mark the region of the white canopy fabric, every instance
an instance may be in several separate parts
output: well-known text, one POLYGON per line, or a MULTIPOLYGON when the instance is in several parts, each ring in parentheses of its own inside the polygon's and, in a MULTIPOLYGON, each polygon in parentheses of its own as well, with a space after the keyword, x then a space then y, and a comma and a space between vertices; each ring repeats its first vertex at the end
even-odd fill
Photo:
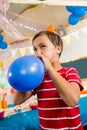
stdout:
POLYGON ((32 4, 36 4, 34 3, 39 4, 53 5, 77 5, 80 6, 78 5, 82 6, 86 6, 87 4, 87 0, 47 0, 43 1, 37 0, 9 0, 10 3, 19 3, 32 4))

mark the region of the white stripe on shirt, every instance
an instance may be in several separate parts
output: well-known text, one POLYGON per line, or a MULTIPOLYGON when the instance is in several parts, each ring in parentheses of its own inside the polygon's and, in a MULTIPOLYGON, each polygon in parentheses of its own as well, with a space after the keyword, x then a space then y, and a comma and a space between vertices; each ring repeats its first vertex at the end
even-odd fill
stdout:
MULTIPOLYGON (((52 108, 42 108, 38 107, 39 110, 55 110, 68 109, 72 109, 72 107, 64 107, 52 108)), ((79 106, 77 105, 73 108, 77 108, 79 106)))
POLYGON ((81 122, 78 126, 74 127, 70 127, 58 128, 49 128, 43 127, 41 124, 40 126, 42 129, 47 130, 69 130, 67 129, 73 130, 77 129, 81 126, 81 122))
POLYGON ((81 115, 79 113, 78 115, 71 117, 66 117, 54 118, 47 118, 41 117, 39 116, 40 119, 47 120, 51 120, 49 121, 54 120, 62 120, 71 119, 69 120, 74 119, 75 119, 81 115))

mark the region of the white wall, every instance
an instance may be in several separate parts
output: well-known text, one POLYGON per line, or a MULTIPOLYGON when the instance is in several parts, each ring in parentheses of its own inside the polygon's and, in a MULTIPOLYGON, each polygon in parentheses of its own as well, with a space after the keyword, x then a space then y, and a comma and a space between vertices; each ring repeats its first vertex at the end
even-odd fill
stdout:
POLYGON ((65 62, 74 60, 79 59, 85 57, 87 57, 87 25, 83 26, 83 27, 79 29, 79 28, 78 26, 78 30, 75 31, 70 33, 67 35, 63 37, 62 38, 64 42, 64 48, 63 52, 61 56, 61 62, 65 62))

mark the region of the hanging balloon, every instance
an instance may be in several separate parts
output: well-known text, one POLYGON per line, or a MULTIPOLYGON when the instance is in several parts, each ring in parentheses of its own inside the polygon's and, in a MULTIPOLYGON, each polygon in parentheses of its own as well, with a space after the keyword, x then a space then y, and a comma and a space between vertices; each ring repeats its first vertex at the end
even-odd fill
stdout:
POLYGON ((68 19, 68 22, 72 25, 74 25, 78 23, 79 21, 79 17, 77 17, 73 14, 71 14, 68 19))
POLYGON ((1 42, 0 43, 0 48, 2 49, 6 49, 8 45, 7 44, 7 43, 3 41, 1 42))
POLYGON ((69 16, 68 20, 71 25, 74 25, 78 23, 80 18, 84 17, 86 15, 87 11, 87 6, 66 6, 66 10, 70 12, 71 12, 73 13, 69 16))
MULTIPOLYGON (((84 6, 84 8, 87 14, 87 6, 84 6)), ((82 5, 82 7, 83 7, 83 6, 82 5)))
POLYGON ((66 10, 70 12, 74 12, 74 11, 76 7, 77 6, 66 6, 66 10))
POLYGON ((74 12, 75 16, 80 17, 84 17, 86 15, 86 11, 84 7, 79 7, 77 8, 76 8, 74 12))
POLYGON ((3 35, 0 34, 0 42, 2 42, 4 38, 3 39, 3 35))

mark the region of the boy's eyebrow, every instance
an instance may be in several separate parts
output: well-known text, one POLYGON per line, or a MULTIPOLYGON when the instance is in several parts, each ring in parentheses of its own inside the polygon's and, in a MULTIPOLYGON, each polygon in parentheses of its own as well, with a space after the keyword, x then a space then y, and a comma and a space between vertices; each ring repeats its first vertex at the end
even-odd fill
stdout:
POLYGON ((42 42, 40 43, 39 44, 39 45, 46 44, 42 42))
MULTIPOLYGON (((40 46, 41 45, 46 43, 40 43, 38 45, 40 46)), ((34 44, 33 47, 36 47, 34 44)))

